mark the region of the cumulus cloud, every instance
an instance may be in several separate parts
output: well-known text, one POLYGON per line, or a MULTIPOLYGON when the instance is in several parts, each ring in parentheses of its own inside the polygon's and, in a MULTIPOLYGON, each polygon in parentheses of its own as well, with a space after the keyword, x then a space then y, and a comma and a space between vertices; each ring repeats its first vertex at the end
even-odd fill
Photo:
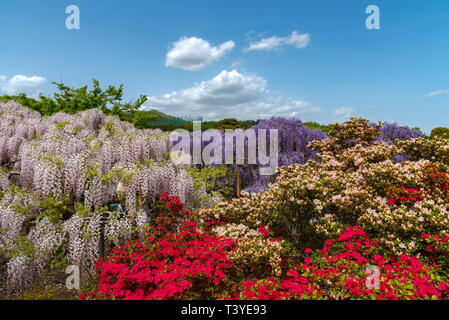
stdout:
POLYGON ((269 51, 282 49, 284 46, 289 45, 294 47, 298 49, 305 48, 310 42, 311 35, 309 33, 301 34, 297 31, 293 31, 291 35, 287 37, 280 37, 274 36, 267 38, 263 38, 260 40, 249 44, 249 47, 244 49, 244 52, 255 51, 269 51))
POLYGON ((232 41, 228 41, 223 43, 218 46, 213 46, 207 41, 200 38, 192 37, 184 37, 173 43, 167 54, 165 66, 180 68, 184 70, 194 71, 198 71, 218 60, 235 47, 235 43, 232 41))
POLYGON ((38 96, 42 91, 43 86, 47 80, 45 78, 37 76, 33 76, 29 77, 22 75, 16 75, 12 77, 9 81, 6 76, 2 75, 0 78, 0 90, 4 93, 9 95, 13 95, 21 93, 25 93, 29 96, 34 97, 38 96))
POLYGON ((278 93, 271 93, 267 88, 267 84, 265 79, 256 75, 249 75, 240 73, 235 70, 230 71, 224 70, 211 80, 204 81, 186 89, 159 96, 150 96, 145 104, 145 109, 150 109, 154 108, 163 112, 178 116, 191 115, 201 115, 204 119, 215 120, 231 117, 236 117, 240 119, 253 119, 269 117, 275 115, 289 117, 295 117, 319 111, 320 109, 305 101, 289 99, 284 97, 278 93))
POLYGON ((439 95, 449 94, 449 89, 445 90, 439 90, 431 92, 424 96, 424 98, 427 98, 439 95))
POLYGON ((310 103, 306 101, 302 100, 296 100, 282 96, 281 94, 271 94, 263 101, 259 102, 255 104, 253 108, 250 107, 247 111, 250 116, 252 109, 258 112, 258 118, 266 118, 270 117, 274 115, 279 116, 290 118, 292 117, 299 118, 302 116, 316 113, 321 111, 321 108, 314 106, 310 103))
POLYGON ((345 106, 344 106, 334 110, 334 115, 338 117, 338 120, 342 121, 347 120, 355 114, 353 113, 357 110, 356 109, 351 107, 345 106))

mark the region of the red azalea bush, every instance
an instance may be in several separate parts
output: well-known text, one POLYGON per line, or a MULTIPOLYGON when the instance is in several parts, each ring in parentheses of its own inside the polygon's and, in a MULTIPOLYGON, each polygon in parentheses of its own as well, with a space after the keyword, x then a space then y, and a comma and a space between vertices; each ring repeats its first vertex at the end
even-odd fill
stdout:
MULTIPOLYGON (((161 198, 167 209, 157 220, 161 225, 153 226, 148 233, 148 242, 132 241, 127 245, 114 249, 106 260, 98 262, 97 267, 99 278, 98 289, 79 297, 82 299, 267 299, 438 299, 447 298, 449 281, 443 281, 438 272, 439 264, 428 265, 417 258, 404 255, 398 257, 388 256, 376 240, 371 240, 359 226, 350 227, 337 237, 326 240, 321 250, 306 249, 306 259, 284 257, 282 263, 282 275, 278 276, 237 278, 230 255, 235 249, 236 242, 230 239, 213 235, 206 231, 200 230, 197 223, 188 219, 192 217, 191 212, 183 209, 178 198, 165 196, 161 198), (185 219, 179 225, 177 231, 171 231, 171 227, 163 222, 176 220, 172 217, 181 218, 183 214, 185 219), (375 269, 379 274, 372 274, 375 269)), ((429 250, 442 250, 447 252, 449 239, 423 235, 423 239, 429 239, 429 250)), ((265 238, 274 232, 261 226, 259 230, 265 238)))
MULTIPOLYGON (((388 203, 393 206, 399 206, 404 204, 412 208, 415 203, 431 199, 449 199, 449 175, 433 164, 430 164, 423 167, 420 174, 423 187, 414 188, 398 187, 386 187, 388 203)), ((407 239, 409 247, 412 243, 413 252, 419 254, 422 260, 432 264, 434 263, 440 266, 439 273, 445 275, 449 275, 449 237, 447 234, 447 228, 440 228, 433 220, 433 225, 428 226, 426 231, 418 233, 416 237, 407 239)), ((413 225, 416 226, 426 226, 425 221, 430 222, 438 216, 442 212, 433 211, 433 217, 426 219, 422 217, 418 217, 413 225)), ((444 213, 439 217, 444 221, 446 215, 444 213)), ((401 238, 407 238, 403 233, 401 238)), ((406 248, 404 243, 401 248, 406 248)), ((405 225, 404 221, 401 225, 405 225)))
POLYGON ((184 220, 190 217, 192 213, 191 210, 184 209, 184 205, 178 197, 172 197, 165 193, 160 195, 160 199, 155 203, 154 207, 156 212, 156 216, 151 227, 150 231, 153 235, 157 235, 161 236, 170 232, 175 232, 180 223, 184 220))
POLYGON ((228 239, 222 239, 199 232, 196 228, 196 224, 192 222, 186 222, 181 225, 179 233, 169 233, 153 243, 142 244, 138 241, 134 241, 125 246, 114 249, 107 260, 98 262, 97 267, 100 276, 97 297, 120 299, 192 299, 209 297, 213 298, 221 289, 228 269, 232 266, 232 262, 228 259, 226 253, 233 245, 233 241, 228 239))
POLYGON ((402 186, 400 187, 393 186, 386 188, 387 192, 387 196, 389 204, 394 205, 407 204, 411 204, 422 201, 422 195, 423 191, 419 188, 406 188, 402 186))
POLYGON ((438 265, 429 266, 422 262, 416 257, 411 257, 403 254, 398 257, 391 256, 380 246, 378 242, 369 238, 365 231, 357 226, 349 228, 334 241, 328 240, 322 250, 311 255, 311 259, 301 266, 305 274, 315 282, 321 283, 321 287, 328 298, 385 299, 437 299, 446 298, 449 293, 447 286, 449 282, 441 279, 437 273, 438 265), (374 276, 368 272, 371 265, 379 270, 379 288, 368 285, 374 276))
POLYGON ((420 245, 423 258, 425 258, 428 262, 439 266, 439 273, 446 277, 449 276, 449 236, 441 236, 437 235, 423 234, 421 237, 420 245))
POLYGON ((438 299, 447 298, 449 281, 443 281, 436 272, 438 266, 428 266, 415 257, 403 255, 399 257, 385 257, 377 241, 371 240, 361 228, 355 226, 349 228, 337 238, 333 240, 328 239, 321 250, 315 251, 309 249, 305 250, 309 255, 302 263, 296 262, 290 270, 286 272, 287 277, 278 279, 271 277, 264 279, 253 279, 242 282, 240 288, 240 294, 235 293, 227 298, 240 299, 380 299, 438 299), (372 270, 380 271, 378 275, 372 270), (378 287, 376 287, 376 278, 378 282, 378 287))
POLYGON ((422 167, 421 178, 425 187, 424 188, 408 188, 403 186, 397 187, 396 186, 386 187, 388 203, 394 205, 406 204, 409 205, 422 201, 423 195, 427 193, 440 195, 449 200, 449 175, 445 172, 441 171, 437 166, 431 164, 422 167))
POLYGON ((233 240, 221 238, 199 231, 195 222, 187 220, 191 215, 191 211, 183 209, 183 203, 176 197, 171 197, 163 193, 158 204, 161 209, 148 232, 148 240, 143 243, 139 241, 131 241, 126 245, 113 249, 109 257, 103 261, 98 261, 96 268, 99 275, 98 289, 88 295, 83 294, 81 298, 89 297, 95 299, 101 298, 124 299, 191 299, 209 297, 214 297, 220 289, 226 276, 225 272, 232 266, 232 262, 228 259, 226 253, 234 244, 233 240))
POLYGON ((302 276, 295 270, 292 269, 287 272, 287 277, 283 278, 276 278, 272 276, 262 279, 252 279, 243 281, 239 286, 237 291, 233 292, 230 296, 222 298, 228 300, 280 300, 303 299, 319 299, 322 293, 319 287, 315 284, 310 282, 307 278, 302 276))
POLYGON ((423 182, 425 183, 429 191, 440 193, 444 198, 449 199, 449 175, 445 172, 441 171, 437 166, 431 164, 426 166, 423 168, 422 177, 423 182))

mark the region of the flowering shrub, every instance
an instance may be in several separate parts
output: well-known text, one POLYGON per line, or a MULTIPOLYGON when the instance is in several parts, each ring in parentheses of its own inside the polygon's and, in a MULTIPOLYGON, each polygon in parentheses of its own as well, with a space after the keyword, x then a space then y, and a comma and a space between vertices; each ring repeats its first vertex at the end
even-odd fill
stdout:
POLYGON ((168 136, 158 130, 138 130, 95 109, 71 115, 61 113, 44 118, 14 103, 0 105, 0 254, 6 259, 7 285, 10 291, 21 290, 53 267, 74 264, 81 266, 83 281, 96 264, 98 280, 96 289, 80 296, 85 299, 448 299, 449 272, 449 141, 445 139, 423 139, 419 133, 394 126, 372 125, 368 120, 353 118, 345 123, 332 125, 327 137, 306 129, 296 120, 274 119, 263 121, 260 127, 273 126, 284 130, 281 142, 281 164, 273 184, 262 184, 264 191, 213 204, 218 197, 204 195, 215 190, 214 178, 226 189, 232 175, 218 170, 190 173, 194 171, 167 161, 168 136), (380 272, 374 277, 373 270, 380 272))
MULTIPOLYGON (((359 226, 349 227, 341 234, 332 240, 328 239, 322 249, 314 251, 310 249, 306 250, 307 257, 303 261, 295 260, 284 261, 284 269, 281 274, 258 278, 251 277, 248 272, 240 282, 233 272, 233 264, 229 257, 233 253, 234 242, 229 239, 210 236, 198 231, 196 223, 186 221, 182 226, 179 233, 167 235, 155 243, 142 244, 138 242, 131 242, 127 245, 114 250, 108 260, 99 262, 97 266, 100 276, 98 288, 87 294, 82 294, 80 298, 101 299, 105 298, 120 299, 227 299, 371 299, 443 299, 449 295, 449 281, 445 281, 438 273, 438 265, 434 264, 430 266, 422 262, 418 258, 405 255, 396 256, 384 256, 379 242, 370 239, 359 226), (372 274, 373 268, 380 273, 372 274)), ((441 242, 447 243, 448 239, 437 239, 441 242)))
POLYGON ((398 187, 392 186, 394 187, 386 187, 387 191, 388 203, 392 205, 405 204, 413 204, 422 201, 422 191, 418 188, 410 188, 398 187))
MULTIPOLYGON (((421 234, 436 232, 443 236, 449 231, 448 208, 447 197, 437 190, 445 190, 444 174, 438 175, 438 181, 430 182, 425 168, 432 164, 427 160, 406 161, 396 164, 394 157, 405 152, 399 145, 407 146, 416 143, 417 139, 406 142, 399 140, 389 146, 386 142, 375 142, 380 132, 380 127, 372 126, 364 119, 353 119, 344 124, 338 124, 334 126, 329 139, 313 141, 310 146, 320 151, 316 156, 320 161, 280 168, 278 178, 268 191, 221 203, 210 209, 203 209, 200 213, 206 216, 225 216, 228 221, 238 224, 242 223, 256 230, 261 223, 281 232, 286 240, 293 243, 297 248, 318 247, 324 238, 340 233, 348 226, 357 224, 378 237, 380 242, 395 254, 414 253, 421 234), (394 196, 396 186, 405 193, 394 196)), ((444 164, 438 162, 439 167, 446 168, 444 164)), ((440 145, 441 153, 447 148, 440 145)), ((417 154, 411 153, 412 159, 417 154)))
POLYGON ((440 236, 436 234, 432 235, 428 234, 421 234, 420 249, 423 256, 426 257, 429 262, 434 264, 440 267, 441 272, 447 277, 449 270, 449 236, 440 236))
POLYGON ((393 256, 386 255, 378 241, 371 240, 366 233, 358 226, 348 228, 340 235, 331 240, 327 240, 324 247, 317 252, 312 253, 310 259, 300 266, 304 274, 315 283, 319 283, 324 296, 328 298, 343 299, 436 299, 447 298, 449 292, 448 287, 449 281, 445 280, 438 276, 437 271, 438 267, 426 265, 417 258, 405 255, 393 256), (374 274, 378 281, 378 286, 372 283, 373 273, 368 271, 369 266, 375 266, 379 272, 378 276, 374 274))
POLYGON ((395 141, 395 145, 402 149, 408 156, 409 154, 411 160, 416 161, 421 159, 425 159, 434 162, 438 162, 444 165, 449 165, 449 146, 448 139, 440 138, 429 139, 421 138, 416 138, 409 140, 399 140, 395 141))
POLYGON ((437 166, 433 165, 428 165, 423 168, 423 176, 422 178, 424 183, 427 187, 429 191, 443 198, 449 199, 449 176, 446 172, 442 172, 437 166))
MULTIPOLYGON (((215 292, 206 298, 235 299, 448 299, 449 204, 447 194, 447 141, 416 138, 410 140, 380 141, 381 127, 373 125, 363 119, 352 119, 346 123, 333 125, 328 138, 311 142, 309 146, 317 151, 316 157, 319 161, 281 167, 276 182, 266 191, 223 202, 189 216, 202 236, 211 236, 231 244, 221 252, 223 261, 230 262, 222 272, 226 275, 219 284, 220 294, 212 288, 199 290, 199 292, 215 292), (398 163, 396 157, 408 153, 408 159, 398 163)), ((193 297, 192 292, 188 291, 175 297, 193 297)))
POLYGON ((229 248, 233 245, 233 241, 228 239, 221 239, 215 236, 209 236, 198 231, 195 223, 185 222, 180 226, 180 232, 176 234, 168 233, 156 242, 142 243, 135 241, 113 250, 107 261, 101 261, 96 265, 100 276, 97 295, 90 297, 99 297, 119 299, 197 299, 209 297, 214 298, 221 292, 226 280, 226 273, 232 265, 225 252, 229 248))
POLYGON ((226 297, 223 299, 246 300, 266 300, 315 299, 319 299, 322 292, 318 286, 310 282, 306 277, 302 277, 297 271, 292 269, 288 273, 288 277, 281 279, 272 277, 268 277, 264 279, 253 279, 244 281, 240 286, 239 292, 234 292, 230 297, 226 297))
POLYGON ((191 211, 184 209, 184 205, 178 197, 172 197, 165 193, 161 194, 160 198, 154 206, 156 215, 150 228, 149 231, 153 236, 158 237, 165 235, 171 232, 175 232, 178 228, 182 221, 187 218, 191 215, 191 211))
POLYGON ((155 223, 148 231, 148 237, 144 242, 132 241, 125 245, 112 250, 107 260, 99 261, 96 268, 99 274, 98 290, 81 298, 146 299, 194 299, 217 298, 226 290, 233 287, 233 281, 252 275, 260 277, 272 274, 281 276, 282 247, 278 240, 269 239, 269 231, 263 228, 258 231, 249 230, 244 228, 243 232, 246 236, 232 239, 225 236, 237 232, 239 226, 222 229, 218 226, 213 227, 214 232, 207 232, 199 228, 197 223, 188 218, 196 217, 189 210, 185 210, 178 198, 162 194, 160 203, 165 207, 154 221, 155 223))
POLYGON ((238 299, 370 299, 439 299, 447 298, 449 293, 449 282, 441 278, 437 273, 438 266, 429 266, 421 262, 417 258, 404 255, 397 257, 386 257, 382 255, 382 250, 378 242, 370 239, 360 227, 349 227, 340 235, 332 240, 328 239, 321 250, 314 251, 310 249, 306 250, 309 256, 303 262, 295 264, 293 268, 287 271, 285 278, 278 278, 270 277, 263 279, 253 279, 244 281, 240 284, 239 291, 227 298, 238 299), (377 270, 379 274, 373 273, 368 270, 377 270))

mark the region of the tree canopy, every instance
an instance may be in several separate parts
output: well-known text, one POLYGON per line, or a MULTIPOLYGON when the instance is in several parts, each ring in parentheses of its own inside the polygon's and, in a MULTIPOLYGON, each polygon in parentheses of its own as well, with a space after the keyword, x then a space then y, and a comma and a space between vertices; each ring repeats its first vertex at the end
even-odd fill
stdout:
POLYGON ((132 123, 139 128, 145 128, 149 122, 156 120, 157 116, 153 114, 150 114, 145 111, 139 110, 148 98, 143 94, 135 101, 123 102, 123 84, 118 87, 109 85, 105 90, 101 89, 99 81, 93 78, 93 87, 90 91, 87 85, 79 88, 69 87, 63 83, 51 82, 56 86, 59 91, 54 93, 54 97, 48 97, 40 94, 38 99, 28 97, 23 93, 13 96, 5 95, 0 97, 0 101, 6 101, 13 100, 21 104, 39 112, 43 115, 51 115, 58 112, 64 112, 72 114, 89 109, 97 108, 103 111, 105 114, 117 116, 121 119, 132 123))

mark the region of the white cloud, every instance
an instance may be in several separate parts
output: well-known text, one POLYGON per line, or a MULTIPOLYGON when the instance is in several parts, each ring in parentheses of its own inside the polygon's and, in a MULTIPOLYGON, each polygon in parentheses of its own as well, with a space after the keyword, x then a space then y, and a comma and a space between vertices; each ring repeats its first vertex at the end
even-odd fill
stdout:
POLYGON ((299 117, 303 115, 320 111, 320 109, 303 100, 295 100, 283 97, 280 93, 272 93, 267 88, 266 80, 256 75, 248 75, 242 74, 235 70, 230 71, 224 70, 211 80, 199 83, 190 88, 159 96, 149 96, 144 108, 148 110, 154 108, 161 111, 175 116, 194 115, 201 115, 204 119, 211 120, 216 120, 231 117, 236 117, 240 119, 251 119, 266 118, 274 115, 288 117, 299 117))
POLYGON ((238 59, 234 61, 233 62, 231 66, 231 68, 233 68, 234 69, 239 67, 245 63, 245 60, 241 58, 238 59))
POLYGON ((296 100, 289 98, 284 97, 279 94, 271 94, 263 101, 259 102, 255 104, 247 110, 249 116, 253 111, 257 112, 258 116, 257 118, 267 118, 273 116, 273 115, 286 117, 288 118, 293 117, 298 118, 302 116, 319 112, 321 108, 314 106, 310 103, 306 101, 302 100, 296 100))
POLYGON ((13 95, 21 93, 25 93, 29 96, 36 97, 42 92, 42 88, 46 81, 46 79, 42 77, 37 76, 33 76, 29 77, 22 75, 16 75, 11 78, 8 81, 7 77, 2 75, 0 78, 0 90, 4 93, 9 95, 13 95))
POLYGON ((184 37, 174 43, 169 51, 168 51, 166 59, 166 66, 180 68, 184 70, 194 71, 198 71, 202 69, 221 58, 235 47, 235 43, 232 41, 228 41, 223 43, 218 46, 213 46, 207 41, 200 38, 192 37, 188 38, 184 37))
POLYGON ((427 98, 439 95, 449 94, 449 89, 445 90, 439 90, 431 92, 424 96, 424 98, 427 98))
POLYGON ((258 41, 250 43, 249 47, 244 49, 244 52, 255 51, 259 51, 263 50, 268 51, 282 49, 286 45, 293 46, 298 49, 305 48, 310 42, 311 35, 309 33, 301 34, 297 31, 293 31, 291 35, 287 37, 280 37, 274 36, 267 38, 263 38, 258 41))
POLYGON ((334 115, 338 117, 338 120, 342 121, 347 120, 355 114, 353 113, 357 110, 355 108, 351 107, 344 106, 334 110, 334 115))

